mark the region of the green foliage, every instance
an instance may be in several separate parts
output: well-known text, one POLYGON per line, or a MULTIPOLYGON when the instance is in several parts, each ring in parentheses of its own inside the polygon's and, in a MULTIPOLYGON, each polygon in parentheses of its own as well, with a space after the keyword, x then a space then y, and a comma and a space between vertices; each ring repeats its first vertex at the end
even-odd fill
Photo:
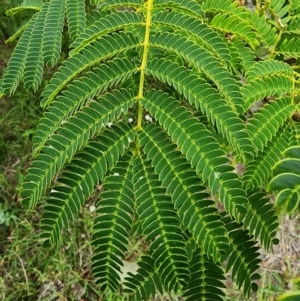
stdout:
MULTIPOLYGON (((300 142, 298 112, 299 108, 298 91, 298 30, 299 20, 298 1, 267 1, 254 12, 234 0, 181 1, 177 0, 120 0, 90 1, 98 7, 90 14, 86 14, 84 0, 66 1, 51 0, 43 3, 26 25, 1 80, 0 95, 13 93, 21 80, 30 91, 37 91, 41 83, 44 66, 54 67, 60 58, 63 25, 67 21, 69 36, 72 41, 69 56, 58 69, 42 93, 41 107, 47 108, 34 135, 33 160, 27 171, 21 191, 24 206, 33 210, 43 195, 48 196, 41 221, 42 236, 45 248, 57 244, 61 239, 62 229, 75 221, 81 208, 97 186, 101 185, 92 238, 94 253, 92 260, 92 271, 101 290, 118 291, 121 271, 130 236, 136 230, 149 246, 147 253, 138 262, 139 268, 136 275, 131 274, 125 279, 124 290, 132 300, 147 300, 158 292, 169 291, 182 292, 186 300, 221 300, 225 294, 224 275, 229 271, 245 296, 257 290, 258 268, 260 263, 257 242, 269 251, 276 242, 275 236, 278 224, 276 211, 268 196, 271 191, 277 191, 277 204, 286 204, 289 212, 299 205, 299 154, 293 154, 300 142), (129 117, 136 123, 133 127, 129 117)), ((29 8, 25 0, 21 5, 10 13, 29 8)))
POLYGON ((275 175, 272 179, 269 184, 269 191, 279 191, 279 192, 276 198, 276 206, 280 208, 284 208, 288 213, 292 213, 294 211, 299 208, 300 196, 300 146, 293 146, 285 150, 284 154, 286 158, 283 159, 274 165, 275 175))
POLYGON ((8 16, 12 16, 23 11, 28 10, 40 11, 42 7, 44 2, 41 0, 23 0, 19 5, 12 8, 6 11, 6 13, 8 16))
POLYGON ((8 227, 12 221, 15 221, 17 217, 6 210, 7 209, 3 207, 1 203, 0 206, 0 225, 4 225, 8 227))
POLYGON ((280 296, 278 300, 281 301, 295 301, 299 300, 300 296, 300 292, 298 291, 294 291, 296 292, 288 292, 280 296))

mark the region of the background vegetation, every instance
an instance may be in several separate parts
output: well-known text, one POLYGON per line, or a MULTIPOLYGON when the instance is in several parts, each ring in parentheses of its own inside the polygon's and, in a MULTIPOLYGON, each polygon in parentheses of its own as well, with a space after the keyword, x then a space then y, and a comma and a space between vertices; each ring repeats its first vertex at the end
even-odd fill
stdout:
MULTIPOLYGON (((51 252, 45 252, 36 244, 39 236, 39 211, 26 213, 20 204, 18 197, 19 184, 26 168, 30 162, 31 144, 31 138, 42 112, 39 106, 39 98, 20 87, 12 98, 4 97, 0 100, 0 301, 19 300, 123 300, 121 291, 118 296, 104 296, 98 292, 91 276, 90 266, 91 250, 90 241, 90 232, 92 225, 94 206, 93 197, 88 201, 79 218, 69 231, 64 232, 64 245, 51 252)), ((300 231, 299 214, 291 217, 281 216, 281 226, 278 235, 280 243, 275 249, 273 254, 261 254, 262 258, 260 288, 257 296, 251 300, 274 301, 279 294, 293 287, 292 279, 300 275, 300 231)), ((11 0, 2 0, 0 7, 0 76, 15 45, 6 44, 5 42, 21 23, 22 15, 16 19, 5 16, 5 11, 13 5, 11 0)), ((143 254, 144 242, 136 236, 131 243, 131 248, 127 255, 126 265, 130 270, 136 267, 130 263, 143 254)), ((226 284, 228 288, 228 300, 244 300, 229 278, 226 284)), ((156 300, 181 300, 175 296, 158 296, 156 300)), ((49 77, 56 70, 45 70, 49 77)), ((65 45, 64 52, 68 51, 65 45)))

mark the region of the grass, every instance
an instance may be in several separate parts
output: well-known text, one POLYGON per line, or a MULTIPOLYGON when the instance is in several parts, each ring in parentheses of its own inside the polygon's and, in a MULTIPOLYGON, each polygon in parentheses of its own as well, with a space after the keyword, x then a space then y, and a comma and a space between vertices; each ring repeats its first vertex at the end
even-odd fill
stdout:
MULTIPOLYGON (((39 106, 39 98, 19 87, 15 94, 11 98, 5 97, 0 100, 0 301, 9 301, 22 300, 26 301, 41 300, 45 301, 62 300, 74 301, 85 300, 122 301, 126 299, 120 295, 105 294, 98 291, 91 274, 90 261, 92 254, 92 247, 90 243, 90 237, 93 216, 92 207, 94 198, 92 198, 82 210, 76 223, 63 233, 64 244, 52 250, 44 250, 40 244, 39 233, 39 225, 42 204, 34 212, 26 212, 21 206, 18 196, 19 184, 22 180, 22 176, 31 159, 31 139, 42 112, 39 106)), ((279 294, 292 288, 292 279, 300 276, 300 233, 299 216, 289 217, 282 217, 280 222, 281 228, 278 236, 280 243, 274 250, 274 255, 262 253, 262 259, 260 287, 257 296, 253 296, 250 300, 267 301, 274 301, 279 294)), ((4 17, 3 11, 9 6, 9 1, 4 1, 4 5, 0 9, 0 75, 12 51, 12 47, 4 44, 4 40, 8 38, 18 24, 4 17)), ((137 238, 132 240, 129 252, 125 255, 128 262, 136 261, 137 257, 143 253, 145 245, 141 239, 137 238)), ((242 301, 241 293, 228 277, 226 284, 228 288, 226 301, 242 301)), ((174 296, 157 297, 156 301, 169 300, 183 300, 174 296)))
POLYGON ((0 244, 6 246, 2 252, 0 263, 1 271, 0 292, 0 300, 8 301, 13 300, 81 300, 99 300, 100 296, 94 284, 91 280, 89 265, 89 260, 91 257, 91 247, 89 243, 89 239, 86 235, 90 229, 88 210, 86 209, 72 229, 64 232, 64 245, 58 246, 56 250, 50 250, 44 251, 39 243, 39 222, 38 224, 39 215, 33 212, 26 214, 20 209, 16 213, 20 216, 15 223, 10 226, 12 230, 2 243, 0 244))

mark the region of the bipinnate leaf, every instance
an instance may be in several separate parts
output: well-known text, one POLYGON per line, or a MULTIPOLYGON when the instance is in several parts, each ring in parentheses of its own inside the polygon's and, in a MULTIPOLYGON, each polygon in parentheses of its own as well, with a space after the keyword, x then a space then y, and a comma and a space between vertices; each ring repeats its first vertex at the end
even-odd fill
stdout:
MULTIPOLYGON (((257 1, 256 9, 250 10, 242 1, 228 0, 90 0, 53 0, 49 1, 25 0, 7 12, 10 16, 23 11, 32 12, 32 17, 25 21, 8 41, 20 38, 0 80, 0 98, 14 93, 21 82, 31 93, 38 94, 41 88, 41 105, 45 110, 33 136, 33 153, 20 192, 23 206, 31 210, 41 206, 41 237, 46 248, 60 244, 65 229, 75 222, 87 200, 95 203, 92 237, 93 253, 90 269, 101 291, 123 292, 130 301, 145 301, 165 292, 174 292, 189 301, 222 301, 226 295, 225 276, 228 271, 246 299, 256 291, 260 261, 259 247, 270 251, 277 242, 278 216, 282 211, 293 214, 300 206, 300 161, 299 52, 300 0, 257 1), (124 261, 129 261, 129 247, 135 239, 143 242, 142 254, 135 252, 138 269, 124 280, 120 276, 124 261), (45 67, 52 78, 43 79, 45 67)), ((288 293, 281 300, 293 300, 298 294, 288 293)))

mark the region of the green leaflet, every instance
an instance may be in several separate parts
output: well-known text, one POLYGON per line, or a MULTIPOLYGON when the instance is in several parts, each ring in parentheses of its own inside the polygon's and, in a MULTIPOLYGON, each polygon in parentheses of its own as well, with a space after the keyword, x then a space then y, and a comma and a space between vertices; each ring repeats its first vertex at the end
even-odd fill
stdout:
POLYGON ((216 0, 209 0, 204 2, 203 8, 206 13, 212 12, 217 15, 211 20, 211 25, 219 30, 229 32, 232 34, 237 36, 248 44, 254 49, 259 43, 263 43, 267 45, 272 45, 276 40, 276 31, 267 21, 265 15, 259 16, 258 11, 253 12, 243 6, 239 6, 237 1, 226 0, 221 2, 216 0))
POLYGON ((50 3, 45 3, 39 13, 37 13, 37 17, 34 25, 32 31, 27 47, 28 47, 28 52, 26 56, 24 70, 24 86, 29 90, 36 92, 40 84, 42 79, 43 70, 43 52, 42 50, 44 39, 43 31, 40 29, 44 27, 44 22, 47 18, 48 12, 50 8, 50 3))
POLYGON ((44 231, 42 236, 45 240, 43 245, 47 246, 51 243, 57 243, 60 237, 60 233, 63 226, 68 226, 68 221, 73 220, 78 214, 80 207, 83 206, 84 202, 91 194, 95 185, 103 179, 108 170, 112 168, 119 158, 124 154, 130 143, 134 138, 132 130, 124 124, 120 124, 120 126, 115 126, 105 132, 112 138, 108 139, 103 138, 107 135, 98 137, 103 142, 91 142, 72 160, 58 180, 58 185, 54 187, 46 206, 42 219, 42 223, 41 227, 44 231))
POLYGON ((165 8, 170 8, 170 7, 176 11, 187 13, 197 18, 198 19, 202 19, 204 13, 202 8, 197 1, 181 0, 156 0, 154 3, 154 8, 160 7, 165 8))
POLYGON ((226 257, 229 256, 226 268, 227 273, 231 268, 232 270, 231 275, 233 280, 236 276, 236 282, 240 288, 243 284, 244 295, 248 297, 252 288, 253 291, 257 291, 258 287, 254 281, 260 278, 259 274, 255 272, 258 268, 260 262, 259 255, 258 251, 259 249, 246 231, 239 229, 238 225, 232 220, 228 217, 224 216, 223 220, 229 234, 229 238, 231 243, 226 257))
POLYGON ((289 144, 290 134, 290 130, 291 130, 289 126, 283 126, 277 133, 276 137, 272 141, 268 143, 267 147, 265 147, 263 152, 259 152, 255 160, 254 160, 248 164, 247 169, 243 175, 243 181, 245 186, 247 190, 252 191, 259 188, 264 187, 268 182, 272 174, 272 168, 277 162, 283 158, 284 151, 288 148, 289 144))
POLYGON ((163 287, 159 278, 157 274, 157 266, 155 269, 155 262, 151 256, 145 255, 141 257, 139 264, 139 268, 136 274, 129 273, 128 277, 125 278, 125 286, 124 293, 131 293, 132 300, 142 300, 140 299, 148 300, 150 296, 155 297, 156 290, 158 290, 162 296, 163 292, 163 287))
MULTIPOLYGON (((173 109, 169 104, 166 108, 163 104, 171 102, 169 98, 158 97, 159 93, 152 93, 155 91, 150 91, 149 98, 153 96, 160 102, 160 109, 146 105, 146 107, 151 113, 152 108, 155 117, 168 132, 171 137, 178 145, 191 163, 191 166, 196 169, 197 173, 201 173, 203 180, 207 182, 212 194, 215 195, 219 188, 220 199, 229 213, 233 215, 238 219, 246 213, 244 207, 247 202, 245 192, 240 188, 241 184, 236 174, 232 173, 232 168, 225 164, 229 161, 224 157, 225 153, 219 149, 217 142, 210 135, 210 134, 203 125, 198 123, 195 119, 191 118, 191 114, 183 108, 177 107, 175 101, 171 101, 173 109), (229 196, 230 202, 227 201, 229 196), (210 152, 209 150, 215 150, 210 152)), ((149 129, 153 129, 154 134, 158 130, 150 126, 149 129)), ((149 104, 155 102, 153 99, 149 104)))
POLYGON ((85 2, 82 0, 65 0, 66 2, 66 16, 68 24, 69 30, 69 35, 71 39, 73 39, 79 35, 81 33, 82 33, 85 27, 85 2))
POLYGON ((126 11, 122 12, 118 12, 107 15, 104 17, 97 20, 89 27, 85 29, 71 45, 73 49, 71 52, 71 56, 79 52, 90 44, 96 41, 101 37, 115 31, 117 29, 121 29, 129 25, 137 24, 136 25, 141 24, 142 20, 141 16, 137 14, 131 13, 126 11))
POLYGON ((290 9, 290 4, 285 5, 285 1, 279 0, 271 0, 269 4, 269 10, 273 13, 277 15, 281 20, 280 23, 285 24, 288 20, 288 19, 287 15, 290 9))
POLYGON ((132 49, 138 46, 138 40, 131 34, 124 34, 122 31, 119 35, 115 33, 106 38, 103 38, 91 45, 90 45, 84 49, 83 53, 79 53, 71 57, 65 61, 64 66, 60 67, 42 94, 43 98, 40 104, 45 107, 50 104, 61 90, 75 78, 87 69, 104 60, 124 51, 132 49))
POLYGON ((166 189, 166 193, 171 196, 175 207, 177 209, 180 220, 184 229, 188 228, 197 243, 201 242, 208 257, 212 256, 215 262, 218 260, 226 247, 227 243, 224 226, 220 220, 220 217, 215 209, 206 207, 214 203, 207 199, 207 194, 199 191, 203 190, 199 184, 199 180, 194 172, 190 168, 189 164, 184 157, 180 157, 175 150, 176 146, 172 145, 163 132, 152 126, 148 126, 140 136, 140 144, 144 149, 154 168, 155 173, 159 174, 162 185, 166 189))
POLYGON ((24 0, 16 7, 12 8, 7 11, 6 10, 6 15, 11 16, 12 16, 20 12, 28 10, 34 10, 39 11, 44 3, 42 0, 24 0))
POLYGON ((226 286, 224 284, 225 277, 224 272, 220 267, 206 257, 205 253, 203 253, 199 248, 194 251, 192 262, 191 260, 191 280, 190 280, 183 296, 186 297, 186 301, 193 300, 200 300, 204 298, 209 301, 222 301, 225 294, 223 290, 226 286), (197 289, 200 287, 202 289, 197 289))
POLYGON ((24 182, 21 194, 24 198, 23 205, 33 209, 42 194, 46 189, 57 172, 62 169, 65 163, 71 160, 77 151, 81 149, 90 139, 100 132, 100 130, 108 124, 108 122, 113 120, 116 115, 120 114, 122 109, 127 110, 132 102, 132 96, 129 94, 122 95, 119 90, 114 94, 108 94, 106 98, 100 98, 102 105, 95 102, 85 110, 78 112, 78 116, 73 116, 71 120, 63 125, 56 134, 50 136, 52 138, 47 140, 47 144, 41 148, 41 152, 36 157, 31 166, 37 166, 33 169, 28 168, 28 172, 24 182), (45 163, 47 168, 42 168, 45 163), (88 119, 85 118, 88 111, 88 119), (119 98, 119 101, 115 96, 116 94, 119 98), (105 104, 105 109, 101 106, 105 104), (39 176, 37 178, 37 168, 39 176), (31 181, 35 178, 35 182, 31 181))
POLYGON ((250 25, 255 32, 257 37, 258 37, 259 41, 263 46, 267 46, 271 47, 276 41, 278 35, 275 28, 267 21, 266 15, 262 14, 261 16, 258 11, 252 11, 248 10, 244 12, 243 11, 242 17, 244 17, 250 25))
POLYGON ((161 186, 157 175, 154 174, 154 170, 150 165, 145 158, 137 157, 134 163, 133 171, 135 174, 133 179, 135 183, 135 197, 137 204, 137 212, 141 225, 141 229, 146 241, 151 241, 150 250, 151 256, 156 259, 154 264, 157 268, 157 272, 163 284, 169 291, 173 289, 177 291, 180 284, 184 286, 189 276, 188 267, 188 263, 182 231, 179 226, 179 221, 173 206, 171 198, 165 194, 165 190, 161 186))
POLYGON ((257 151, 262 152, 269 141, 273 140, 273 137, 277 135, 278 137, 278 130, 287 122, 286 118, 293 113, 293 107, 292 102, 290 98, 280 98, 275 101, 272 101, 259 110, 253 117, 249 119, 249 123, 247 125, 247 130, 249 131, 250 135, 249 135, 253 145, 255 145, 257 151))
POLYGON ((78 109, 90 103, 89 108, 85 107, 83 111, 84 115, 86 111, 90 111, 87 115, 95 116, 96 113, 93 114, 93 110, 99 110, 103 112, 109 111, 110 116, 115 116, 111 113, 115 110, 112 106, 119 109, 117 115, 119 115, 122 108, 118 105, 124 101, 125 96, 128 100, 134 96, 127 93, 133 93, 129 91, 115 91, 116 95, 108 96, 108 99, 101 99, 100 104, 101 108, 90 100, 114 84, 127 79, 137 71, 137 67, 133 63, 126 59, 115 59, 107 64, 103 64, 99 68, 95 68, 93 72, 87 72, 86 76, 81 78, 81 81, 70 85, 63 91, 62 95, 58 96, 56 101, 54 101, 42 118, 33 137, 34 145, 33 147, 36 152, 44 145, 48 137, 56 131, 61 124, 67 120, 74 110, 74 107, 78 109), (121 93, 126 93, 123 97, 121 93))
MULTIPOLYGON (((7 93, 12 93, 23 76, 24 87, 35 92, 36 92, 41 83, 44 64, 52 67, 57 64, 61 50, 62 33, 65 13, 65 1, 53 0, 49 2, 25 1, 11 13, 28 8, 32 8, 38 11, 31 19, 25 29, 19 44, 15 51, 15 57, 13 57, 4 74, 4 86, 7 93)), ((83 20, 85 12, 84 7, 80 9, 78 5, 81 0, 74 1, 67 1, 66 10, 66 14, 70 24, 71 17, 70 34, 72 37, 74 31, 79 30, 73 28, 77 26, 80 27, 84 26, 85 21, 83 20)))
POLYGON ((286 77, 290 77, 292 80, 293 74, 292 70, 289 65, 283 62, 274 60, 266 60, 268 61, 257 62, 254 64, 247 70, 245 75, 248 82, 255 81, 255 79, 262 78, 266 76, 275 75, 285 75, 286 77))
POLYGON ((154 24, 161 24, 168 25, 174 27, 174 31, 179 29, 188 31, 191 35, 195 37, 195 40, 201 44, 204 48, 210 51, 224 63, 224 65, 229 64, 230 58, 229 52, 227 48, 221 38, 210 28, 196 19, 187 14, 177 13, 173 12, 169 13, 166 11, 162 12, 160 11, 154 15, 152 20, 154 24))
POLYGON ((270 75, 271 76, 265 76, 256 80, 245 85, 241 88, 244 98, 244 110, 249 109, 250 105, 266 97, 275 97, 277 98, 291 92, 293 89, 293 83, 292 79, 283 75, 274 76, 270 75))
POLYGON ((254 235, 254 239, 257 240, 259 237, 259 241, 268 251, 274 242, 275 244, 275 239, 276 231, 278 227, 278 218, 275 210, 273 205, 269 203, 269 199, 265 195, 261 193, 252 193, 249 197, 249 203, 247 213, 243 225, 244 229, 249 229, 250 234, 254 235))
POLYGON ((228 102, 232 108, 233 112, 237 113, 241 111, 242 99, 237 83, 227 70, 227 69, 222 66, 219 61, 203 48, 196 46, 195 42, 188 40, 184 37, 175 34, 163 32, 164 33, 156 33, 150 41, 153 46, 168 49, 178 54, 191 64, 195 66, 200 72, 204 72, 206 76, 216 84, 221 94, 228 102))
POLYGON ((289 213, 291 213, 299 208, 300 198, 300 146, 293 146, 285 150, 286 157, 273 166, 275 174, 273 178, 270 182, 268 187, 269 191, 279 191, 276 197, 276 201, 275 203, 278 208, 282 208, 289 213))
POLYGON ((292 38, 290 39, 285 39, 277 48, 275 53, 279 55, 284 55, 282 56, 290 57, 299 58, 300 43, 298 38, 292 38))
POLYGON ((3 74, 2 87, 5 94, 10 94, 14 93, 19 83, 22 78, 25 66, 25 62, 28 52, 27 46, 29 42, 31 33, 33 29, 34 25, 36 21, 37 15, 34 15, 29 22, 22 35, 17 46, 14 51, 3 74))
POLYGON ((252 32, 251 27, 246 20, 240 19, 235 16, 229 16, 225 13, 218 13, 214 18, 211 23, 212 27, 217 29, 231 32, 231 34, 236 35, 238 36, 248 44, 250 45, 253 50, 259 43, 257 40, 256 33, 252 32))
POLYGON ((43 58, 44 63, 49 67, 54 67, 57 63, 59 59, 61 50, 61 46, 62 34, 64 22, 64 7, 65 1, 55 1, 51 0, 47 14, 47 18, 45 19, 43 35, 43 42, 42 46, 43 58))
POLYGON ((92 0, 95 4, 99 3, 102 5, 102 9, 105 10, 107 10, 123 6, 125 6, 137 8, 142 8, 143 6, 143 1, 141 0, 127 0, 108 0, 104 2, 105 1, 97 0, 92 0))
MULTIPOLYGON (((300 201, 299 189, 296 190, 298 191, 291 190, 293 189, 287 188, 285 189, 281 188, 281 191, 277 194, 275 204, 279 209, 283 208, 287 213, 292 213, 299 208, 299 199, 300 201)), ((290 180, 291 175, 286 174, 285 176, 284 174, 284 180, 290 180)))
POLYGON ((242 71, 239 71, 245 69, 246 70, 254 64, 256 58, 254 53, 246 43, 236 38, 233 38, 231 43, 228 46, 231 54, 231 58, 232 64, 236 70, 237 74, 238 73, 242 71))
MULTIPOLYGON (((195 105, 197 108, 201 108, 202 112, 206 114, 217 127, 219 131, 223 134, 236 149, 241 158, 245 159, 251 157, 252 151, 254 151, 250 143, 249 138, 242 120, 238 118, 238 114, 234 113, 222 96, 209 85, 195 74, 193 74, 178 64, 167 61, 153 59, 148 66, 149 73, 154 75, 161 80, 173 85, 179 92, 186 96, 190 103, 195 105), (213 102, 215 105, 211 106, 213 102)), ((153 95, 154 91, 148 94, 153 95)), ((168 103, 166 99, 164 103, 168 103)), ((157 97, 156 94, 153 98, 157 97)), ((164 98, 162 95, 161 100, 164 98)), ((152 103, 155 100, 151 100, 152 103)))
POLYGON ((124 252, 127 251, 128 241, 133 222, 132 216, 134 215, 134 196, 133 192, 134 188, 132 179, 133 175, 132 170, 132 159, 129 155, 125 155, 113 169, 111 175, 105 178, 100 195, 101 200, 98 202, 96 212, 98 216, 95 218, 94 225, 93 242, 95 255, 92 259, 92 271, 97 283, 101 284, 101 289, 104 290, 108 287, 113 291, 118 289, 120 278, 116 271, 120 273, 121 271, 120 267, 123 266, 121 259, 125 258, 124 252))

